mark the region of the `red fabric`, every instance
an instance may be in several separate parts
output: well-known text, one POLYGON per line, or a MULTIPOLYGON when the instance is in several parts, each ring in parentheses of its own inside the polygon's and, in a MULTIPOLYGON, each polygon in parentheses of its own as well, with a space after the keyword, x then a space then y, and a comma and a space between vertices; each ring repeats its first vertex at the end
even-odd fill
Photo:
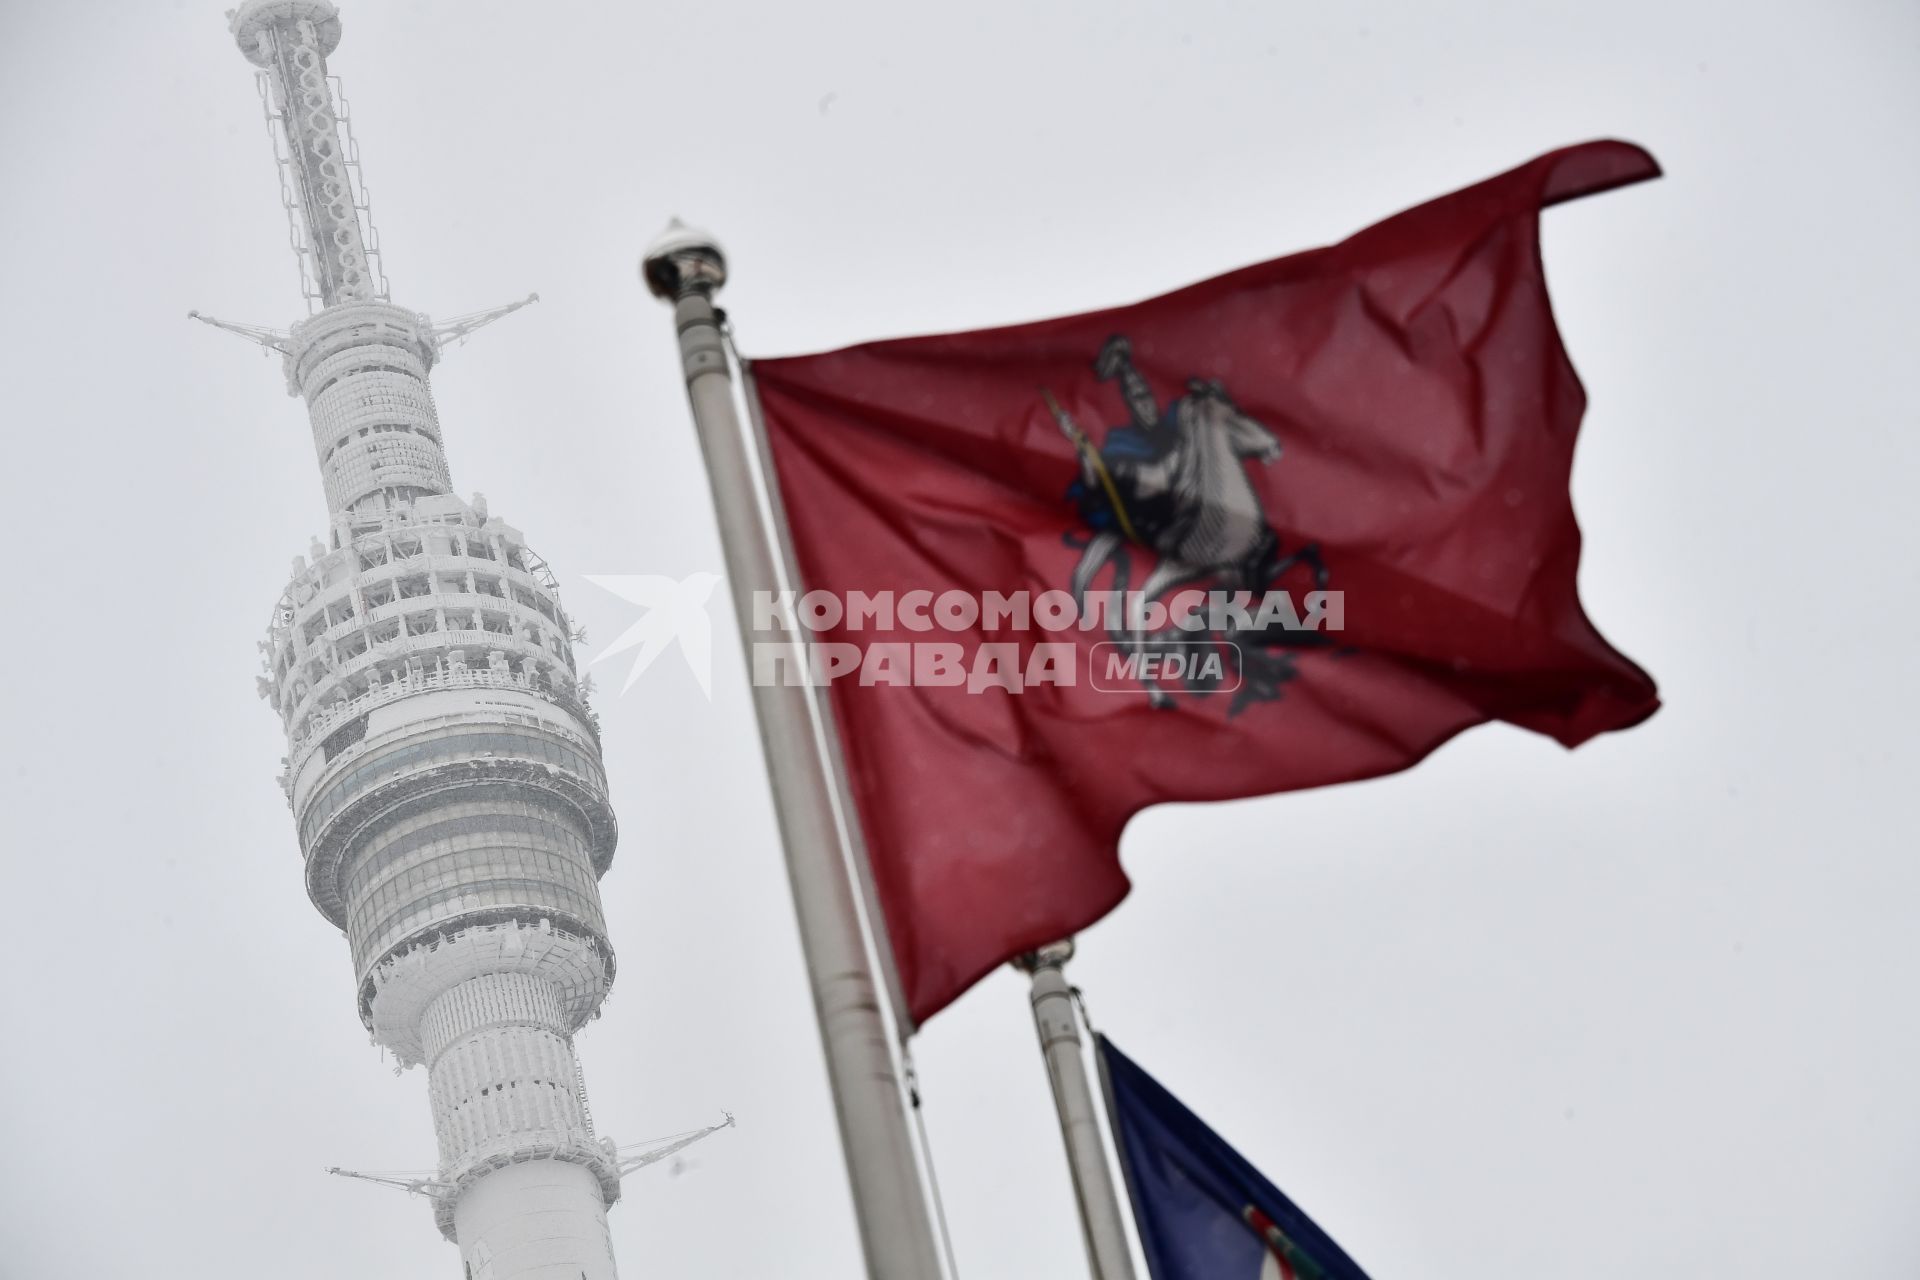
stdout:
MULTIPOLYGON (((1229 695, 1177 696, 1169 708, 1085 685, 971 693, 964 688, 866 686, 843 676, 832 693, 881 902, 914 1020, 925 1020, 1010 956, 1088 927, 1128 892, 1116 845, 1129 815, 1157 801, 1223 799, 1361 779, 1409 767, 1465 727, 1500 718, 1572 745, 1643 720, 1658 708, 1653 682, 1588 623, 1575 591, 1580 541, 1567 486, 1584 393, 1553 325, 1537 246, 1538 210, 1550 204, 1657 176, 1654 159, 1629 143, 1596 142, 1551 153, 1502 175, 1390 218, 1338 245, 1254 266, 1130 307, 993 330, 886 342, 753 365, 805 585, 835 592, 1064 590, 1081 552, 1064 537, 1088 532, 1067 492, 1081 465, 1038 392, 1047 387, 1097 444, 1129 416, 1117 382, 1096 377, 1092 361, 1111 334, 1122 334, 1162 406, 1198 379, 1216 379, 1242 412, 1269 427, 1284 449, 1278 460, 1244 462, 1283 553, 1316 543, 1345 605, 1344 652, 1306 651, 1276 698, 1232 711, 1229 695)), ((874 633, 871 629, 823 636, 869 646, 876 640, 1075 641, 1084 651, 1105 634, 874 633)), ((1279 580, 1297 593, 1314 585, 1299 564, 1279 580)), ((1133 547, 1136 588, 1153 557, 1133 547)))

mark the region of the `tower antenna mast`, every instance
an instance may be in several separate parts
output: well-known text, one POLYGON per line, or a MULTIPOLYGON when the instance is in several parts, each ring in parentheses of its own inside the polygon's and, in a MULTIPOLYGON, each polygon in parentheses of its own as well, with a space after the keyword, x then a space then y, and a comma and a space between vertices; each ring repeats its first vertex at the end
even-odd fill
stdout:
POLYGON ((326 67, 341 38, 341 19, 330 0, 248 0, 228 16, 233 37, 257 73, 308 314, 284 330, 195 317, 282 355, 290 393, 304 397, 331 528, 293 561, 291 580, 271 613, 258 688, 281 719, 289 745, 281 781, 293 813, 311 902, 349 941, 358 1013, 371 1038, 406 1066, 425 1065, 440 1162, 430 1175, 350 1174, 427 1195, 441 1232, 458 1246, 467 1275, 497 1280, 615 1280, 606 1215, 636 1157, 595 1133, 575 1050, 576 1032, 597 1016, 616 973, 598 890, 617 843, 596 721, 575 665, 569 620, 547 565, 481 498, 455 495, 428 375, 443 349, 534 298, 437 323, 390 300, 343 94, 326 67))

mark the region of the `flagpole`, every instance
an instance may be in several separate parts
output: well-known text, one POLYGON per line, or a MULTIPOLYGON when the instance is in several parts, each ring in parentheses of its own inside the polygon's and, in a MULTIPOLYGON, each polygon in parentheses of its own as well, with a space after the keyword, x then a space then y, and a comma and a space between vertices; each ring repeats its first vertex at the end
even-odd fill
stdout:
MULTIPOLYGON (((820 731, 818 738, 842 818, 843 852, 856 881, 869 948, 878 957, 897 1038, 907 1070, 910 1095, 918 1109, 917 1089, 913 1086, 909 1039, 915 1029, 908 1000, 900 980, 886 920, 878 896, 831 703, 819 688, 808 684, 820 731)), ((722 325, 722 332, 740 372, 749 432, 772 526, 783 588, 799 591, 805 585, 792 545, 782 494, 776 479, 752 365, 733 346, 730 327, 722 325)))
MULTIPOLYGON (((942 1274, 883 1008, 884 994, 870 959, 833 806, 834 789, 814 732, 810 690, 803 684, 755 681, 752 691, 836 1113, 869 1280, 939 1280, 942 1274)), ((708 473, 741 641, 753 668, 755 592, 773 592, 779 580, 775 538, 734 403, 734 390, 714 294, 726 281, 725 259, 713 238, 675 223, 645 252, 641 275, 653 295, 672 304, 692 412, 708 473)), ((807 654, 792 625, 775 637, 786 669, 804 672, 807 654)))
POLYGON ((1064 973, 1064 965, 1074 954, 1074 942, 1069 938, 1016 958, 1013 965, 1030 975, 1033 1018, 1050 1079, 1062 1136, 1065 1144, 1093 1280, 1133 1280, 1134 1272, 1124 1213, 1112 1177, 1093 1092, 1085 1066, 1075 994, 1064 973))

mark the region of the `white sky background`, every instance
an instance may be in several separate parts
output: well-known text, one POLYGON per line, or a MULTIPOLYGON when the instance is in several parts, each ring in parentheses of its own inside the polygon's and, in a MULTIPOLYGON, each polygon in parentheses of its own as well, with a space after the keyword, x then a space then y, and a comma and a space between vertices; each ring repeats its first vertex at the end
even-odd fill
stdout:
MULTIPOLYGON (((599 646, 633 618, 582 574, 716 570, 721 563, 665 310, 635 283, 638 250, 673 212, 714 228, 733 258, 725 299, 748 351, 774 354, 1105 306, 1317 243, 1566 143, 1612 134, 1650 146, 1670 176, 1548 214, 1547 261, 1563 329, 1593 399, 1574 482, 1588 544, 1581 586, 1602 630, 1659 678, 1669 706, 1647 726, 1571 753, 1504 726, 1474 731, 1410 774, 1316 793, 1148 813, 1126 836, 1136 895, 1086 937, 1074 971, 1104 1029, 1226 1135, 1382 1280, 1650 1276, 1911 1277, 1920 1271, 1918 867, 1912 850, 1916 268, 1920 13, 1904 3, 1190 4, 589 4, 348 0, 339 53, 397 301, 445 316, 540 291, 544 301, 452 352, 434 378, 456 484, 529 533, 599 646)), ((325 514, 304 411, 272 361, 184 312, 283 325, 302 313, 258 104, 215 3, 8 4, 0 12, 0 137, 9 620, 3 636, 7 978, 0 991, 0 1278, 408 1279, 458 1274, 423 1202, 320 1172, 433 1164, 424 1071, 393 1079, 357 1024, 346 946, 305 900, 291 821, 273 779, 285 741, 251 685, 270 605, 325 514)), ((624 840, 603 888, 621 979, 581 1047, 599 1129, 627 1142, 738 1114, 739 1127, 630 1179, 612 1226, 625 1275, 850 1277, 858 1268, 850 1210, 739 658, 722 626, 710 707, 676 658, 600 709, 624 840)), ((932 1139, 962 1271, 968 1278, 1084 1275, 1066 1174, 1020 978, 1002 972, 934 1021, 917 1043, 932 1139)))

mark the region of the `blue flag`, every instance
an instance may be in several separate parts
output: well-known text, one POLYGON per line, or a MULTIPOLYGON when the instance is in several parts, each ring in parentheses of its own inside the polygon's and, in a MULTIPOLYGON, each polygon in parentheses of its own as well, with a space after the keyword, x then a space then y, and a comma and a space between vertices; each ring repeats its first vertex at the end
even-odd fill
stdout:
POLYGON ((1266 1178, 1104 1036, 1096 1036, 1112 1125, 1152 1280, 1368 1280, 1361 1268, 1266 1178))

